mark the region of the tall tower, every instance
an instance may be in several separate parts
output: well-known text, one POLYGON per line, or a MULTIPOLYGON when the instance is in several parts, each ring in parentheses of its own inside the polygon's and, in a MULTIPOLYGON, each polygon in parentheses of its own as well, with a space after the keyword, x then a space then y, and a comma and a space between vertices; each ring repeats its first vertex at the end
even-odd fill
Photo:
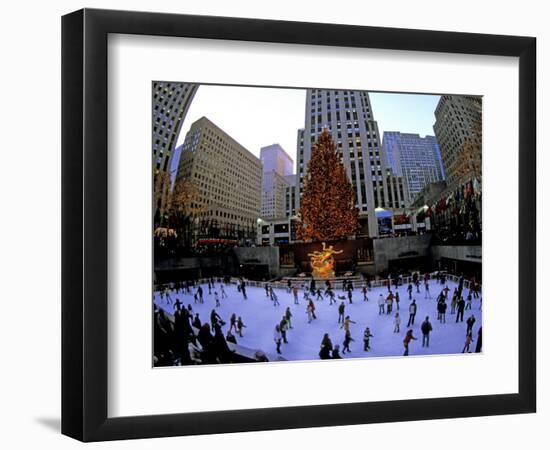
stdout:
POLYGON ((289 177, 292 177, 293 164, 293 160, 279 144, 274 144, 260 149, 260 158, 262 165, 262 187, 261 210, 261 218, 268 219, 281 218, 286 216, 287 204, 287 193, 292 183, 289 183, 289 177))
MULTIPOLYGON (((327 128, 331 134, 355 192, 357 206, 359 210, 360 236, 379 236, 375 208, 396 209, 407 207, 405 189, 402 178, 395 175, 381 154, 381 139, 379 135, 377 123, 374 118, 368 93, 364 91, 354 91, 307 89, 306 101, 305 127, 303 133, 303 149, 298 144, 298 183, 297 210, 299 206, 299 198, 303 193, 304 180, 311 155, 312 148, 323 129, 327 128)), ((300 130, 297 138, 300 143, 300 130)))
POLYGON ((198 84, 190 84, 174 82, 154 81, 152 85, 152 139, 154 184, 155 188, 154 196, 155 216, 163 211, 170 183, 171 174, 169 172, 177 140, 184 120, 190 105, 198 88, 198 84))
POLYGON ((426 185, 440 181, 444 179, 443 169, 441 163, 441 159, 437 142, 434 136, 421 137, 417 134, 396 132, 384 132, 383 139, 383 150, 388 162, 394 172, 398 175, 402 176, 407 187, 408 195, 408 200, 411 204, 414 199, 422 190, 426 185))
POLYGON ((482 98, 474 96, 444 95, 440 99, 435 111, 436 121, 434 125, 434 130, 441 152, 443 166, 448 184, 452 184, 458 181, 460 169, 462 165, 461 156, 466 145, 471 144, 481 159, 482 132, 481 128, 482 112, 482 98))

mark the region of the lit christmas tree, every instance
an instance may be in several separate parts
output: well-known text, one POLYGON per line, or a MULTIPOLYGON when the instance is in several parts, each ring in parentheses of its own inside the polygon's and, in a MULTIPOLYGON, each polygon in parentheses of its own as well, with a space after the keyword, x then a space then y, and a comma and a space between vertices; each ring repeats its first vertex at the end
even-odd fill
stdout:
POLYGON ((341 239, 354 235, 358 229, 358 211, 355 205, 355 194, 328 130, 324 129, 317 142, 313 147, 305 179, 303 195, 300 202, 299 216, 302 224, 298 227, 297 234, 298 239, 305 241, 327 241, 341 239))

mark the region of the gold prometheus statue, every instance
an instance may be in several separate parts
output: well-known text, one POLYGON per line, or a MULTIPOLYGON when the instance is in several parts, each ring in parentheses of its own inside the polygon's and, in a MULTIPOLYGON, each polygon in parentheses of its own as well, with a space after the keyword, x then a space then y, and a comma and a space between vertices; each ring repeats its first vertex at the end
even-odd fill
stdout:
POLYGON ((321 251, 314 251, 313 253, 309 253, 311 263, 313 278, 330 278, 335 276, 334 267, 334 263, 335 263, 333 255, 342 253, 343 250, 338 251, 334 250, 332 245, 328 247, 326 245, 323 241, 321 251))

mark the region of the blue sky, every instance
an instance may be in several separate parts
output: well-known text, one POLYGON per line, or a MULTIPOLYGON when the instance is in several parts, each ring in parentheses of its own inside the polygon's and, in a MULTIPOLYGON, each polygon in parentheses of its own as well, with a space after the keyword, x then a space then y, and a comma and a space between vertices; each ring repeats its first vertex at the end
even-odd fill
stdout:
MULTIPOLYGON (((227 86, 217 85, 201 85, 198 90, 185 118, 178 141, 178 145, 182 144, 192 123, 203 116, 207 117, 251 152, 259 157, 260 148, 278 142, 296 162, 296 142, 297 130, 304 127, 306 90, 295 89, 227 86)), ((433 135, 434 111, 440 96, 431 95, 375 93, 370 93, 374 118, 377 120, 380 134, 386 131, 398 131, 410 133, 417 133, 424 137, 427 133, 433 135)), ((171 169, 176 170, 178 157, 175 156, 171 169)))
POLYGON ((369 93, 374 117, 378 123, 379 131, 381 135, 386 131, 397 131, 409 133, 418 133, 423 137, 426 135, 434 135, 433 126, 435 120, 434 111, 440 97, 439 95, 407 94, 375 93, 369 93))

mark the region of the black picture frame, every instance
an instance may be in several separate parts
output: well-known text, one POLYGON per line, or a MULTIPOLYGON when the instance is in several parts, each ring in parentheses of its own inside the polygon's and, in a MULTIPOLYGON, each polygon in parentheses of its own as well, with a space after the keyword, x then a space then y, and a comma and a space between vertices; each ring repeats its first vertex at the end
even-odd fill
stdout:
POLYGON ((62 433, 83 441, 92 441, 342 425, 536 412, 536 405, 536 110, 536 39, 532 37, 462 33, 234 18, 84 9, 62 17, 62 433), (107 38, 109 33, 218 39, 248 41, 489 55, 519 57, 519 290, 517 294, 519 309, 519 380, 518 393, 509 394, 307 406, 109 418, 107 414, 108 385, 107 378, 107 256, 108 252, 107 235, 107 38))

